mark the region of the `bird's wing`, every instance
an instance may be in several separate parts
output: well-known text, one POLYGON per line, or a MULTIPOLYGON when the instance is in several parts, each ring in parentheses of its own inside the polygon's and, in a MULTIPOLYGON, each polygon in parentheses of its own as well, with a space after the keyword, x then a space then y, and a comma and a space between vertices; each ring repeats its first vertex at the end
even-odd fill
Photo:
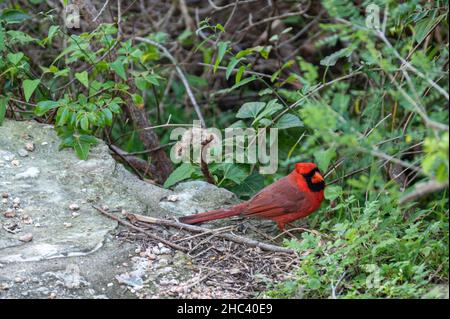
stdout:
POLYGON ((284 178, 269 186, 258 193, 249 201, 244 215, 271 218, 290 213, 298 212, 305 206, 305 202, 307 199, 305 193, 300 191, 295 183, 286 178, 284 178))

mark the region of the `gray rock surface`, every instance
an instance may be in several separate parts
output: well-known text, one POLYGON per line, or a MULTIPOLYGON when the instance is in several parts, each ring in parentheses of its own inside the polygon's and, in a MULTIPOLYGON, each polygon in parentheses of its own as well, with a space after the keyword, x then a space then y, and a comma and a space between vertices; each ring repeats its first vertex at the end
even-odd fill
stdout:
POLYGON ((182 216, 199 213, 219 207, 230 205, 237 204, 239 201, 236 195, 226 189, 220 188, 203 181, 192 181, 179 184, 174 188, 174 193, 165 197, 161 200, 159 206, 167 210, 176 215, 182 216))
MULTIPOLYGON (((129 261, 130 257, 136 254, 136 244, 118 241, 114 236, 118 231, 116 222, 105 217, 95 210, 91 205, 106 206, 112 212, 128 211, 160 217, 177 214, 189 214, 237 202, 236 197, 231 193, 202 182, 190 182, 177 186, 173 192, 139 180, 111 157, 108 147, 102 142, 92 148, 88 161, 79 160, 71 149, 58 150, 60 140, 51 126, 30 122, 16 122, 6 120, 0 128, 0 298, 91 298, 132 297, 123 289, 118 289, 120 284, 127 285, 126 280, 138 285, 145 282, 145 271, 132 265, 129 261), (31 150, 25 157, 23 149, 31 150), (34 144, 34 149, 28 146, 34 144)), ((173 267, 160 267, 168 272, 176 272, 173 267)), ((176 281, 175 276, 163 279, 176 281)), ((148 278, 155 278, 156 271, 148 278)))

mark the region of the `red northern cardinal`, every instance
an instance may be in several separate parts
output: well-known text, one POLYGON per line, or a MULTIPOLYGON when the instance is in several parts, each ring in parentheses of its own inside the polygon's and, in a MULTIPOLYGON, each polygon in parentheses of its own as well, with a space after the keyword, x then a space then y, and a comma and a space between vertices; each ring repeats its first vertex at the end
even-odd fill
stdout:
POLYGON ((289 223, 300 218, 307 216, 319 208, 324 198, 324 192, 325 184, 324 179, 316 165, 312 163, 297 163, 294 171, 287 176, 264 188, 248 201, 231 207, 183 217, 179 218, 180 222, 188 224, 195 224, 213 220, 226 218, 234 216, 255 217, 270 219, 276 222, 280 230, 284 230, 285 224, 289 223))

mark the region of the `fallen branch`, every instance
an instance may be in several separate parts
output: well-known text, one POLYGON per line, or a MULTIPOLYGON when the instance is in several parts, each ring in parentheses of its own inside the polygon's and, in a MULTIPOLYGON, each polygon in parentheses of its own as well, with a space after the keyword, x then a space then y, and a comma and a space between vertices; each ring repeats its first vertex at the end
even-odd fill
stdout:
POLYGON ((437 192, 446 188, 448 188, 448 182, 440 183, 436 181, 427 181, 429 182, 419 183, 415 186, 415 190, 402 197, 399 201, 399 204, 402 205, 408 202, 413 201, 414 201, 431 193, 437 192))
POLYGON ((137 231, 140 232, 157 241, 165 244, 175 249, 186 252, 190 250, 189 249, 173 243, 165 239, 155 235, 143 229, 132 224, 122 220, 116 216, 107 212, 103 209, 93 205, 91 206, 104 215, 118 222, 118 223, 137 231))
MULTIPOLYGON (((202 233, 210 233, 213 231, 207 228, 191 225, 185 224, 178 222, 169 220, 154 218, 156 217, 145 216, 137 214, 127 213, 125 216, 131 220, 138 220, 138 221, 151 224, 177 228, 181 230, 185 230, 193 232, 202 233)), ((291 249, 269 244, 263 243, 255 240, 240 236, 228 233, 217 232, 215 235, 222 238, 232 241, 236 243, 246 245, 252 247, 257 247, 263 250, 292 254, 296 252, 291 249)))

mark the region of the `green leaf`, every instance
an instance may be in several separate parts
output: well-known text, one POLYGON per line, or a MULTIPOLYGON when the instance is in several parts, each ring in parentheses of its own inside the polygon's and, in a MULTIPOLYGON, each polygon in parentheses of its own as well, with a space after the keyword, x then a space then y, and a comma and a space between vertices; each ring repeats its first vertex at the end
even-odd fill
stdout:
POLYGON ((52 43, 51 42, 54 36, 59 29, 59 26, 53 25, 51 26, 50 27, 48 32, 47 41, 48 43, 52 43))
POLYGON ((7 24, 16 24, 21 23, 30 18, 30 16, 22 11, 14 9, 5 9, 1 11, 0 16, 0 20, 4 20, 7 24))
POLYGON ((62 107, 58 109, 58 111, 56 123, 57 126, 62 126, 67 123, 70 117, 70 109, 67 107, 62 107))
POLYGON ((236 54, 236 58, 239 59, 244 57, 252 53, 255 50, 252 48, 248 48, 243 50, 242 50, 236 54))
POLYGON ((50 110, 59 106, 59 103, 56 101, 47 100, 45 101, 41 101, 37 103, 37 107, 35 109, 35 114, 39 116, 41 116, 43 115, 50 110))
POLYGON ((89 130, 89 119, 87 115, 85 115, 81 118, 80 122, 80 126, 82 130, 87 131, 89 130))
POLYGON ((4 30, 2 26, 1 25, 0 23, 0 51, 3 51, 4 47, 5 49, 4 34, 4 30))
POLYGON ((266 106, 266 102, 248 102, 243 104, 236 115, 237 118, 256 118, 256 117, 261 110, 266 106))
POLYGON ((107 125, 110 126, 112 125, 113 115, 110 109, 106 108, 102 110, 103 115, 104 114, 106 122, 107 125))
POLYGON ((276 128, 281 129, 285 129, 295 127, 303 127, 303 123, 302 122, 298 117, 293 114, 287 113, 288 114, 284 114, 277 122, 275 126, 276 128))
POLYGON ((252 125, 262 118, 267 117, 275 113, 283 108, 284 107, 280 104, 279 104, 277 99, 272 99, 274 100, 269 101, 262 112, 258 115, 252 124, 252 125))
POLYGON ((226 72, 226 79, 228 80, 233 71, 235 67, 241 60, 234 57, 232 57, 227 67, 226 72))
POLYGON ((226 163, 221 165, 220 164, 220 169, 223 170, 224 174, 223 179, 227 179, 232 181, 237 184, 241 184, 247 177, 248 175, 243 169, 236 165, 231 163, 226 163))
POLYGON ((26 44, 30 42, 37 41, 36 39, 23 32, 15 30, 8 30, 7 33, 10 39, 10 43, 14 43, 26 44))
POLYGON ((25 100, 28 102, 31 96, 36 89, 40 83, 40 81, 39 79, 35 80, 30 80, 28 79, 23 81, 23 89, 25 97, 25 100))
POLYGON ((352 53, 354 50, 353 48, 349 47, 347 47, 335 52, 332 54, 326 57, 320 61, 320 64, 326 66, 334 66, 339 58, 345 57, 349 57, 352 53))
POLYGON ((143 108, 144 106, 144 100, 142 96, 138 94, 133 94, 132 97, 133 101, 138 108, 143 108))
MULTIPOLYGON (((149 83, 156 86, 159 86, 158 76, 153 74, 148 74, 150 75, 145 76, 145 80, 149 83)), ((159 78, 161 78, 160 76, 159 78)))
POLYGON ((246 69, 246 67, 242 65, 243 66, 240 66, 235 76, 235 84, 230 90, 230 91, 242 85, 244 84, 239 84, 241 81, 242 76, 244 73, 246 69))
POLYGON ((112 70, 114 70, 117 75, 125 81, 127 80, 125 69, 122 61, 117 60, 109 65, 112 70))
POLYGON ((21 52, 19 52, 14 54, 12 53, 8 53, 7 58, 12 64, 17 65, 24 56, 25 55, 21 52))
POLYGON ((261 175, 256 171, 247 177, 246 177, 244 181, 230 189, 233 193, 237 194, 241 197, 245 197, 249 198, 255 194, 264 187, 264 177, 261 175))
POLYGON ((332 159, 336 156, 336 151, 332 148, 330 148, 326 150, 321 150, 314 153, 314 156, 318 164, 319 169, 323 172, 327 170, 330 163, 332 159))
POLYGON ((221 62, 225 54, 229 43, 228 41, 226 42, 220 41, 218 44, 218 54, 214 65, 213 72, 216 73, 217 69, 221 62))
POLYGON ((423 19, 416 24, 415 29, 414 39, 418 42, 416 43, 421 43, 425 38, 428 34, 430 30, 444 18, 447 14, 442 14, 436 18, 432 17, 423 19))
POLYGON ((80 73, 75 73, 75 77, 87 88, 89 87, 88 72, 86 71, 84 71, 80 73))
POLYGON ((223 25, 219 23, 214 26, 222 32, 225 32, 225 29, 223 25))
POLYGON ((195 170, 193 166, 189 163, 182 163, 178 168, 174 170, 164 183, 164 187, 168 188, 169 187, 183 180, 187 179, 191 177, 195 170))
MULTIPOLYGON (((256 76, 251 76, 251 77, 243 79, 243 80, 238 82, 226 91, 229 92, 233 91, 234 90, 255 80, 256 80, 256 76)), ((236 80, 241 71, 243 72, 245 71, 245 67, 243 66, 241 66, 236 74, 236 80), (244 68, 242 69, 240 68, 244 68)))
POLYGON ((315 290, 320 288, 321 287, 321 283, 319 279, 315 278, 310 278, 307 285, 309 289, 315 290))
POLYGON ((334 200, 341 196, 343 192, 342 191, 342 187, 333 185, 325 188, 325 198, 328 200, 334 200))
POLYGON ((3 122, 6 114, 8 98, 4 97, 0 97, 0 126, 3 122))
POLYGON ((84 141, 79 137, 75 137, 74 140, 74 144, 73 146, 76 154, 80 159, 85 160, 89 157, 88 156, 90 148, 90 143, 88 143, 84 141))
POLYGON ((147 89, 148 87, 148 83, 146 79, 142 77, 136 77, 134 81, 137 88, 143 91, 147 89))

